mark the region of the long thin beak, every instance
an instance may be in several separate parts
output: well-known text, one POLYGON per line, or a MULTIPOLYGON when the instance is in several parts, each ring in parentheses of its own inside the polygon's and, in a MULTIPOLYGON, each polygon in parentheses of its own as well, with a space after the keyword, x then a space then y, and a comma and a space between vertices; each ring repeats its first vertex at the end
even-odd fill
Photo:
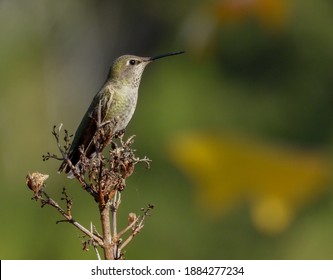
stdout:
POLYGON ((173 52, 165 54, 159 55, 152 57, 149 58, 149 61, 152 61, 162 58, 169 56, 171 56, 181 54, 185 52, 186 51, 176 51, 178 52, 173 52))

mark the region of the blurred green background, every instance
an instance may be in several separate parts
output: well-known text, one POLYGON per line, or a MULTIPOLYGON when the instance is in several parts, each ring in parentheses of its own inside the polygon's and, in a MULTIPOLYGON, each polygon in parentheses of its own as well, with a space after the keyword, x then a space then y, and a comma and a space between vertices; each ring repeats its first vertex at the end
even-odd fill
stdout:
POLYGON ((57 152, 51 132, 53 125, 63 123, 65 128, 74 132, 92 98, 104 81, 112 60, 123 54, 147 56, 185 49, 185 55, 160 60, 148 66, 142 79, 137 110, 127 130, 127 136, 137 134, 135 145, 138 156, 148 155, 153 161, 150 171, 140 165, 128 181, 119 214, 120 225, 126 226, 128 212, 140 212, 140 208, 152 202, 156 207, 143 230, 127 248, 126 259, 333 259, 333 204, 332 181, 333 111, 333 4, 331 0, 289 0, 134 1, 81 0, 77 1, 25 0, 0 0, 0 123, 1 139, 0 154, 1 202, 0 259, 96 259, 93 250, 83 253, 80 239, 81 233, 66 223, 54 224, 61 216, 49 207, 41 209, 39 204, 30 200, 32 194, 25 186, 25 175, 36 170, 48 174, 47 191, 53 198, 59 199, 62 187, 66 186, 74 202, 73 217, 88 228, 91 220, 98 226, 97 206, 76 183, 57 173, 59 162, 43 162, 41 156, 47 152, 57 152))

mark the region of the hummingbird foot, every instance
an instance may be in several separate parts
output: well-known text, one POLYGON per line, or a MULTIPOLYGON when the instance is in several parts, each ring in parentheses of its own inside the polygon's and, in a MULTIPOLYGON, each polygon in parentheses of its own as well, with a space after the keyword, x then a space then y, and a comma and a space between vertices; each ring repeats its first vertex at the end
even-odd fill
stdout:
POLYGON ((106 121, 102 123, 98 124, 98 129, 101 129, 107 125, 111 123, 110 119, 109 121, 106 121))

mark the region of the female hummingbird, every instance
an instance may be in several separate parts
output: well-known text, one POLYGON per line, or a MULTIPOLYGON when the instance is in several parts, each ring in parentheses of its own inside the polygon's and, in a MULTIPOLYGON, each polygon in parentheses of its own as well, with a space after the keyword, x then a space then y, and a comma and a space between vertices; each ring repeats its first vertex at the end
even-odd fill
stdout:
MULTIPOLYGON (((92 157, 97 148, 94 143, 94 139, 98 130, 103 137, 99 137, 99 151, 102 151, 111 141, 113 136, 126 128, 133 115, 136 107, 138 95, 138 90, 142 74, 146 66, 153 61, 165 57, 184 53, 183 51, 179 51, 151 57, 141 57, 133 55, 124 55, 116 59, 113 63, 111 67, 106 81, 99 92, 95 95, 76 132, 68 154, 69 158, 74 166, 78 164, 80 157, 80 148, 81 146, 87 157, 92 157)), ((63 171, 67 173, 71 170, 65 159, 59 169, 59 173, 63 171)))

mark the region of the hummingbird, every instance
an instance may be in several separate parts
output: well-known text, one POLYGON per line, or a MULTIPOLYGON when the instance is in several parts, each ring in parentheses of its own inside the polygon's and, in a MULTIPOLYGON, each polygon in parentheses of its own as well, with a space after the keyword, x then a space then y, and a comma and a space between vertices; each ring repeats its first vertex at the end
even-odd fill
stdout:
MULTIPOLYGON (((158 59, 184 53, 184 51, 178 51, 150 57, 143 57, 132 55, 125 55, 121 56, 115 60, 110 68, 106 81, 93 99, 88 109, 82 119, 77 129, 68 153, 68 158, 75 167, 80 162, 80 146, 87 157, 92 157, 96 151, 96 144, 93 142, 98 130, 102 136, 99 140, 98 151, 102 151, 106 146, 110 144, 113 137, 119 133, 123 132, 127 126, 133 115, 136 107, 138 95, 138 91, 142 75, 145 68, 149 63, 158 59)), ((67 173, 71 170, 66 160, 64 160, 61 165, 58 171, 60 173, 64 171, 67 173)))

